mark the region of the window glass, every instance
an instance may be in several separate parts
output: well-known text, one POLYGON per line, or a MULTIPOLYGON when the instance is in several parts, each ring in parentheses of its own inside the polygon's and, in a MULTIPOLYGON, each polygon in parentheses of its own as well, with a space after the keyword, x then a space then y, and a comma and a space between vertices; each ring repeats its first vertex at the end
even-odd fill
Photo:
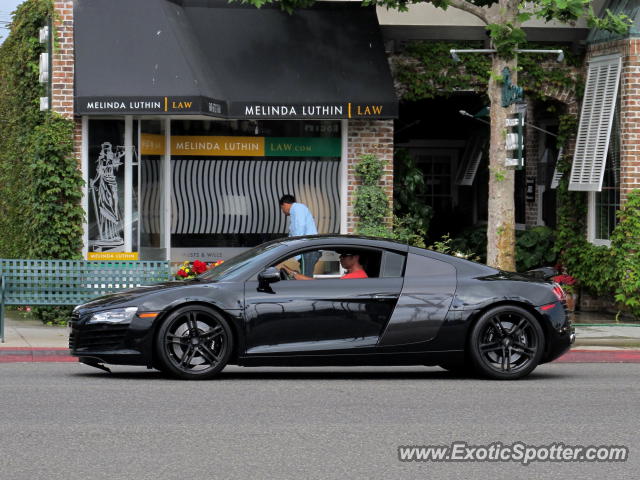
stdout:
POLYGON ((322 249, 318 250, 304 251, 278 262, 275 266, 288 272, 290 280, 294 280, 354 278, 376 278, 380 276, 380 271, 382 252, 371 250, 337 249, 333 250, 322 249))
POLYGON ((269 240, 287 236, 289 218, 281 212, 278 201, 283 194, 292 194, 312 212, 319 233, 338 233, 340 224, 340 206, 339 191, 341 144, 340 121, 239 121, 173 120, 171 124, 172 146, 171 167, 172 199, 171 247, 177 251, 251 247, 269 240))
POLYGON ((88 185, 89 205, 88 218, 89 240, 89 252, 125 252, 124 231, 124 214, 125 152, 124 133, 125 125, 124 120, 89 120, 88 168, 88 185))
POLYGON ((383 258, 382 277, 402 277, 404 268, 405 260, 405 255, 393 252, 385 252, 383 258))
POLYGON ((599 240, 609 240, 614 228, 617 224, 617 218, 616 214, 620 207, 620 120, 619 115, 620 109, 618 100, 614 117, 602 186, 602 190, 595 193, 595 238, 599 240))
POLYGON ((140 260, 165 260, 167 256, 167 246, 168 240, 165 233, 165 218, 164 214, 166 202, 165 195, 164 163, 165 143, 164 121, 156 120, 142 120, 139 127, 140 137, 139 172, 137 185, 139 192, 139 209, 140 215, 139 230, 140 260))
POLYGON ((241 274, 246 270, 254 268, 254 266, 265 260, 271 253, 272 249, 277 247, 281 244, 277 242, 272 242, 255 247, 240 254, 226 261, 217 267, 210 270, 202 274, 199 278, 210 280, 226 280, 241 274))

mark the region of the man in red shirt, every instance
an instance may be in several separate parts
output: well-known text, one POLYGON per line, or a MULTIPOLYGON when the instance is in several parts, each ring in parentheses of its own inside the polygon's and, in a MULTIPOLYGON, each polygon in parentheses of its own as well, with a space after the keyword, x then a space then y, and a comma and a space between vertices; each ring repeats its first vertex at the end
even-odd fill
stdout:
MULTIPOLYGON (((340 255, 340 260, 341 266, 348 272, 340 278, 342 279, 357 279, 368 278, 368 275, 359 261, 359 255, 351 253, 344 253, 340 255)), ((313 280, 313 277, 303 275, 294 271, 283 264, 283 268, 296 280, 313 280)))
POLYGON ((343 279, 348 279, 365 278, 369 278, 363 267, 360 263, 358 254, 348 253, 344 253, 340 255, 340 262, 342 267, 347 270, 347 273, 340 278, 343 279))

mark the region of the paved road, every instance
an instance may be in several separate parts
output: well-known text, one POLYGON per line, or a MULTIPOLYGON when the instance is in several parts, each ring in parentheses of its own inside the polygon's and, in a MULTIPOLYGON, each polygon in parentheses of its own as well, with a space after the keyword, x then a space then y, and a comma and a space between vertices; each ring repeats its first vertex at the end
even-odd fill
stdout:
POLYGON ((115 367, 112 376, 81 364, 17 363, 0 365, 0 476, 3 480, 146 479, 298 479, 483 478, 617 478, 636 478, 640 467, 640 371, 635 364, 554 364, 540 367, 527 380, 507 383, 456 378, 436 368, 272 369, 227 368, 219 381, 185 382, 170 380, 145 369, 115 367), (561 442, 568 444, 621 444, 630 447, 630 460, 625 463, 582 464, 576 463, 539 463, 525 466, 515 463, 399 463, 397 445, 448 444, 459 439, 474 444, 523 442, 539 445, 561 442))

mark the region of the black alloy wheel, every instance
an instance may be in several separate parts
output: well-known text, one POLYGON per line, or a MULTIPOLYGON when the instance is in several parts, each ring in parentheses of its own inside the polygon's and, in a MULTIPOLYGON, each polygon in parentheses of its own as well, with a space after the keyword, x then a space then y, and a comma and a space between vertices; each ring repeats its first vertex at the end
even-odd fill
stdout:
POLYGON ((156 338, 156 351, 163 371, 182 379, 211 379, 225 367, 231 353, 233 342, 233 337, 231 329, 225 318, 213 309, 202 306, 187 306, 174 311, 163 321, 156 338))
POLYGON ((482 375, 490 378, 504 380, 521 378, 529 374, 540 362, 544 348, 544 335, 537 319, 529 312, 521 307, 506 305, 491 309, 484 313, 474 326, 470 339, 470 356, 474 367, 482 375))

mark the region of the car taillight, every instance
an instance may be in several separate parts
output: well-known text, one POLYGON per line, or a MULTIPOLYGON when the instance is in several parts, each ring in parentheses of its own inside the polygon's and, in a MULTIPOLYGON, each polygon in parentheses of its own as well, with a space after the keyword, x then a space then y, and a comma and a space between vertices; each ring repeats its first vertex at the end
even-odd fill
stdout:
POLYGON ((566 295, 564 291, 560 285, 558 284, 554 284, 553 288, 553 292, 559 301, 565 301, 566 299, 566 295))

